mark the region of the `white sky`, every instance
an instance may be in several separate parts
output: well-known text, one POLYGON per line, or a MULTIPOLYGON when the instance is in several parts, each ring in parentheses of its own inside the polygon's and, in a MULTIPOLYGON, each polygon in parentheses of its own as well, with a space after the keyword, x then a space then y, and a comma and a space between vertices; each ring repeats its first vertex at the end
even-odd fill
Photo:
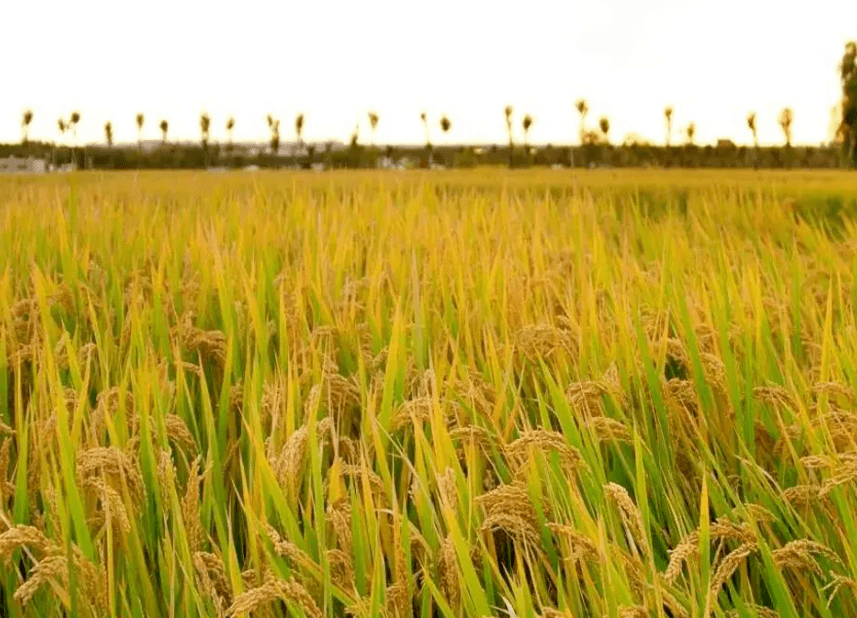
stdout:
POLYGON ((564 1, 436 0, 430 3, 395 0, 276 2, 268 0, 151 0, 133 5, 126 0, 22 1, 0 0, 0 46, 9 62, 0 69, 0 142, 19 141, 21 112, 33 108, 32 139, 57 139, 57 117, 78 109, 82 115, 77 141, 102 141, 104 121, 112 120, 116 141, 136 141, 135 113, 146 113, 145 139, 161 137, 157 125, 163 117, 170 121, 170 139, 198 139, 200 111, 207 110, 212 118, 212 140, 224 140, 227 115, 236 116, 235 140, 267 140, 266 113, 282 118, 282 141, 292 140, 295 113, 305 111, 305 140, 347 139, 359 120, 362 142, 369 141, 367 110, 379 112, 378 143, 423 143, 419 111, 428 110, 436 143, 444 143, 437 123, 442 112, 452 120, 449 142, 505 142, 504 105, 514 105, 518 140, 523 113, 534 115, 531 143, 577 143, 580 120, 572 104, 579 96, 588 99, 590 126, 603 114, 609 116, 614 143, 631 131, 661 144, 665 136, 663 108, 672 103, 676 130, 695 120, 698 144, 729 137, 739 142, 751 141, 745 120, 748 111, 756 109, 761 143, 783 142, 776 116, 785 105, 794 108, 793 142, 817 144, 828 139, 831 109, 838 99, 837 65, 847 40, 857 38, 857 3, 852 0, 716 0, 568 0, 564 1))

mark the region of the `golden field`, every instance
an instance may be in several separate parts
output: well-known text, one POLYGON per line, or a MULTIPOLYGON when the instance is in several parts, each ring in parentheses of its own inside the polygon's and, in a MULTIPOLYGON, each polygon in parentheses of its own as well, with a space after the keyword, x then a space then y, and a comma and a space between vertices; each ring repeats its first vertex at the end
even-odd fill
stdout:
POLYGON ((661 171, 480 171, 221 174, 155 173, 0 178, 0 616, 37 616, 498 617, 833 617, 857 615, 857 380, 857 176, 843 172, 661 171))

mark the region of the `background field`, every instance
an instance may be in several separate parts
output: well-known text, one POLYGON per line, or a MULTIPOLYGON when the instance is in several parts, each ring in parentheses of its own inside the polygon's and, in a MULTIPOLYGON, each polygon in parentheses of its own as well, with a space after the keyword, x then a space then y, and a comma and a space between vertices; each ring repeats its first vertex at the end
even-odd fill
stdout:
POLYGON ((0 616, 287 616, 647 616, 842 616, 857 613, 857 495, 856 328, 857 176, 842 172, 515 172, 483 170, 436 173, 85 174, 0 181, 0 616))

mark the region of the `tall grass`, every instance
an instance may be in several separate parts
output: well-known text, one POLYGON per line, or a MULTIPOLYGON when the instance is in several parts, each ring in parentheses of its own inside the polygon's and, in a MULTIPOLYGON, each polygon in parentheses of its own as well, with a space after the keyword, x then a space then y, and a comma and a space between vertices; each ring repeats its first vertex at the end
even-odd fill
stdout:
POLYGON ((830 212, 819 192, 849 196, 855 181, 835 173, 800 185, 781 176, 663 175, 562 177, 542 172, 502 175, 478 170, 471 173, 223 176, 150 174, 0 182, 0 616, 176 616, 603 617, 846 616, 857 612, 857 473, 855 224, 848 209, 830 212))

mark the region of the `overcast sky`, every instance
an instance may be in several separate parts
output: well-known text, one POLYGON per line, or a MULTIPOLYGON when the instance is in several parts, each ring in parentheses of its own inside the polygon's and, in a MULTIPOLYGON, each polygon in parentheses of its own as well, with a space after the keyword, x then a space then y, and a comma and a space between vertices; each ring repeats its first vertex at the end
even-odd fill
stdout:
POLYGON ((776 117, 785 105, 794 108, 793 142, 817 144, 828 139, 831 109, 838 99, 837 65, 847 40, 857 38, 857 3, 852 0, 777 1, 773 0, 571 0, 559 1, 437 0, 427 3, 393 0, 278 2, 271 1, 157 0, 132 4, 121 0, 14 2, 0 0, 0 39, 6 60, 0 71, 0 142, 21 140, 20 117, 27 106, 34 110, 33 139, 57 139, 57 117, 81 111, 78 141, 103 141, 103 123, 111 119, 116 141, 136 141, 135 113, 146 114, 145 138, 159 138, 158 121, 170 120, 170 139, 198 139, 200 111, 207 110, 212 117, 212 140, 224 140, 226 116, 235 114, 235 139, 267 139, 266 113, 282 118, 282 141, 292 139, 295 113, 306 112, 305 140, 347 139, 359 120, 362 141, 369 141, 367 110, 379 112, 378 143, 423 143, 420 111, 428 110, 435 143, 443 143, 437 121, 443 112, 453 121, 448 141, 504 142, 503 106, 514 105, 517 138, 523 113, 534 115, 531 143, 578 141, 579 120, 573 104, 581 96, 589 101, 589 125, 608 115, 614 142, 633 132, 660 143, 665 137, 663 107, 673 104, 675 133, 695 121, 697 142, 711 142, 721 137, 750 141, 745 119, 750 109, 758 112, 759 138, 764 144, 783 141, 776 117))

